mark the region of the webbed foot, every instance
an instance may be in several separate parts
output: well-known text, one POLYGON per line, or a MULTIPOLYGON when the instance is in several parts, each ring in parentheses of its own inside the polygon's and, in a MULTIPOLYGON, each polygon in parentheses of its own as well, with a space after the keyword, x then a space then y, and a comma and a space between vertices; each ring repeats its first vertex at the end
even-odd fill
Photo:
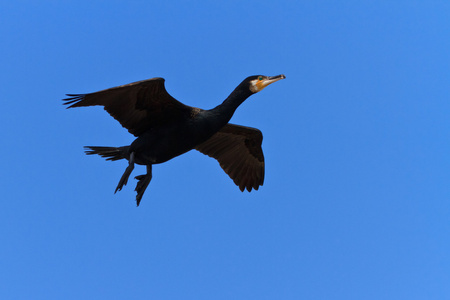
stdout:
POLYGON ((145 191, 149 184, 152 178, 152 166, 148 164, 147 169, 147 174, 143 175, 136 176, 135 178, 139 180, 136 186, 135 190, 137 193, 136 199, 137 205, 138 207, 145 191))
POLYGON ((129 164, 122 176, 116 188, 114 193, 121 190, 127 183, 130 175, 134 168, 134 152, 132 152, 130 156, 129 164))

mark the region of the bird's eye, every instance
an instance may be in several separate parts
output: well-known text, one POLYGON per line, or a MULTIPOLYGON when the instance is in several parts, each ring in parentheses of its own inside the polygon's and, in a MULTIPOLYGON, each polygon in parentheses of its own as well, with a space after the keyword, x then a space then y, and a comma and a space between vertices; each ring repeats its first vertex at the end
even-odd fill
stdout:
POLYGON ((261 77, 260 75, 258 78, 259 81, 262 81, 263 79, 262 75, 261 77))

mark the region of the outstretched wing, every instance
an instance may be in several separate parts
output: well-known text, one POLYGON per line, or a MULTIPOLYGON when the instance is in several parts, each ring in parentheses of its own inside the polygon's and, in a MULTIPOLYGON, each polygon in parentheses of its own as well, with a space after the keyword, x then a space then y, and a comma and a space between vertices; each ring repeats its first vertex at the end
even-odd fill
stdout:
POLYGON ((215 158, 223 169, 240 189, 243 192, 245 188, 249 191, 253 189, 258 190, 259 186, 262 186, 264 181, 264 157, 261 146, 262 142, 262 133, 258 129, 231 124, 227 124, 219 131, 206 141, 194 148, 206 155, 215 158))
POLYGON ((192 107, 183 104, 175 99, 166 91, 163 78, 154 78, 146 80, 140 81, 88 94, 66 94, 70 98, 63 99, 65 105, 71 105, 67 108, 98 105, 103 106, 105 110, 133 135, 138 136, 153 127, 160 126, 167 123, 175 122, 181 118, 188 117, 191 113, 192 107))

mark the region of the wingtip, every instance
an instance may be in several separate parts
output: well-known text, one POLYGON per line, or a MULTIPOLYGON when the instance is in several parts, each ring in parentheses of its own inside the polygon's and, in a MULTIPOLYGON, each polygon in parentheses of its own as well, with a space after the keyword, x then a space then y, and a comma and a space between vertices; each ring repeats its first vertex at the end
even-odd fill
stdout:
POLYGON ((63 105, 71 105, 66 108, 70 108, 76 106, 76 104, 83 100, 84 100, 85 94, 67 94, 65 95, 69 97, 67 98, 62 99, 63 103, 63 105))

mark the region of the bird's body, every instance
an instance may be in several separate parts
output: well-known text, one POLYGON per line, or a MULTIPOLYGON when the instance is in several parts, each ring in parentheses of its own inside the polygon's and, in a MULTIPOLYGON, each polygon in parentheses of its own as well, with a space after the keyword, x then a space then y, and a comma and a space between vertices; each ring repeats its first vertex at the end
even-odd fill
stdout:
POLYGON ((235 125, 228 123, 238 106, 247 98, 271 83, 284 78, 284 74, 275 77, 257 76, 251 76, 244 80, 230 95, 223 103, 210 110, 205 110, 185 105, 171 97, 164 88, 164 78, 154 78, 89 94, 67 95, 71 97, 63 100, 72 107, 101 105, 131 133, 137 137, 130 146, 116 147, 87 147, 86 154, 98 154, 110 160, 128 159, 129 165, 118 184, 116 191, 121 189, 127 182, 135 164, 147 165, 147 174, 135 177, 139 180, 136 188, 137 194, 136 200, 138 206, 142 196, 152 177, 152 165, 162 163, 191 150, 195 149, 218 160, 224 170, 242 190, 258 189, 263 184, 264 176, 264 159, 261 148, 262 138, 261 132, 257 129, 235 125))

